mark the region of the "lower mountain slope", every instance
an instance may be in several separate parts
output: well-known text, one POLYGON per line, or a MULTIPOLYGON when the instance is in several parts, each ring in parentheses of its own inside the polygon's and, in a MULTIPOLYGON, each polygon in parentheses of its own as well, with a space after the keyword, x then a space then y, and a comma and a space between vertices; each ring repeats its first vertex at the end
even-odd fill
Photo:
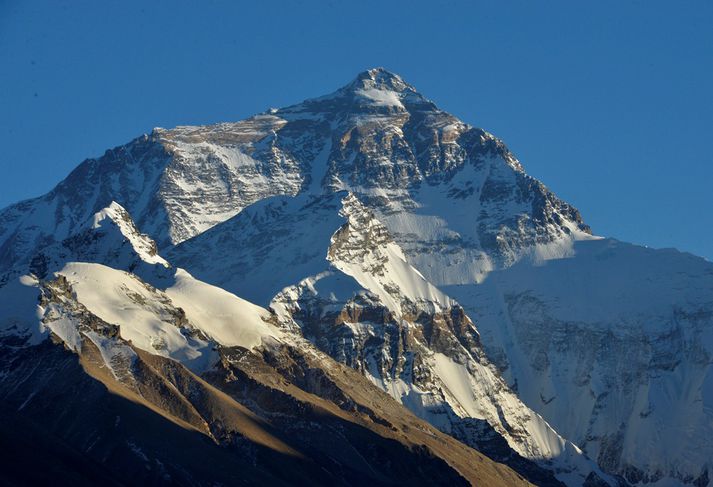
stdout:
POLYGON ((602 479, 607 477, 572 444, 556 433, 540 416, 529 409, 512 393, 482 351, 477 330, 460 305, 433 286, 405 260, 405 256, 373 213, 353 194, 345 192, 318 197, 276 198, 252 206, 231 220, 173 249, 168 255, 206 280, 267 305, 276 312, 282 326, 306 337, 333 358, 361 372, 369 380, 437 428, 505 463, 539 485, 559 484, 555 477, 576 485, 589 477, 602 479))
POLYGON ((619 472, 632 483, 654 483, 662 479, 678 484, 707 485, 713 473, 713 314, 713 264, 695 256, 671 249, 653 250, 609 239, 572 242, 570 255, 565 258, 539 261, 524 260, 509 268, 493 272, 479 285, 443 286, 476 319, 485 349, 519 397, 608 471, 619 472))
MULTIPOLYGON (((44 278, 28 275, 10 279, 0 290, 0 389, 3 441, 14 446, 3 458, 3 479, 9 483, 48 482, 78 485, 100 482, 109 484, 204 485, 226 484, 347 485, 410 483, 416 485, 529 485, 519 475, 421 421, 354 370, 334 361, 302 338, 282 328, 274 315, 221 289, 197 281, 186 272, 169 266, 165 261, 147 262, 141 255, 141 241, 126 238, 141 264, 133 267, 140 275, 93 262, 61 262, 56 248, 48 248, 44 278), (33 451, 50 453, 45 470, 32 468, 33 451)), ((106 234, 99 231, 93 242, 108 242, 106 234)))

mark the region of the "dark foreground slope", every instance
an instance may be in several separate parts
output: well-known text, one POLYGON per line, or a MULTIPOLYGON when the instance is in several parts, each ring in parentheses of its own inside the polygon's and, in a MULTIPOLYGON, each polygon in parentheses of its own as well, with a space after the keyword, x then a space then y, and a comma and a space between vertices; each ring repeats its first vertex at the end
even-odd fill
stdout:
MULTIPOLYGON (((110 375, 92 342, 84 341, 80 357, 47 340, 38 346, 20 349, 3 348, 0 414, 2 451, 0 479, 10 485, 276 485, 382 485, 408 483, 414 485, 526 485, 515 473, 423 424, 385 396, 374 398, 367 383, 355 401, 319 370, 284 356, 279 372, 257 356, 238 366, 237 354, 246 359, 246 351, 233 350, 224 367, 216 369, 210 379, 225 389, 224 393, 171 360, 140 352, 133 375, 141 381, 128 387, 110 375), (319 391, 323 398, 304 389, 319 391), (304 390, 291 381, 302 382, 304 390), (342 403, 340 407, 328 397, 342 403)), ((358 383, 349 370, 339 368, 339 373, 358 383)))

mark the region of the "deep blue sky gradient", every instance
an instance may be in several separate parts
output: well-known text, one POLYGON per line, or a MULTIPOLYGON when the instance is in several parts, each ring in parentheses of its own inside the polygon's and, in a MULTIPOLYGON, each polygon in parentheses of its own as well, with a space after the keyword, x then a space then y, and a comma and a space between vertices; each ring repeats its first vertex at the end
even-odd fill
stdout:
POLYGON ((367 67, 383 66, 399 74, 444 109, 501 137, 522 161, 527 171, 579 208, 595 233, 656 247, 676 247, 713 259, 713 40, 713 4, 710 0, 654 1, 422 1, 132 1, 0 1, 0 207, 47 192, 84 158, 96 156, 153 128, 238 120, 273 106, 282 106, 335 90, 367 67))

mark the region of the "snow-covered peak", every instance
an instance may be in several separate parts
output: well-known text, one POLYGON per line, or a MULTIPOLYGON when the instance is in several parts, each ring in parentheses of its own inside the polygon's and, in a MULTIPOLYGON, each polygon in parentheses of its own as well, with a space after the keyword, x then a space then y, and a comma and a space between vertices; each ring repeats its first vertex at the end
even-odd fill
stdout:
MULTIPOLYGON (((85 161, 49 194, 0 211, 0 272, 27 263, 42 246, 65 239, 92 216, 114 201, 127 209, 143 232, 148 233, 162 250, 181 243, 229 219, 256 202, 270 197, 347 190, 384 207, 403 202, 411 208, 421 205, 414 200, 419 187, 448 184, 459 172, 482 184, 452 190, 454 202, 471 193, 473 200, 480 200, 485 211, 468 213, 475 219, 468 227, 483 232, 481 243, 500 253, 520 248, 524 228, 542 242, 551 238, 543 231, 552 206, 568 220, 580 224, 578 213, 535 182, 526 178, 520 164, 501 141, 439 109, 398 76, 380 67, 366 71, 332 94, 254 116, 242 121, 155 131, 96 158, 85 161)), ((399 241, 408 255, 410 250, 399 241)), ((555 220, 555 228, 564 225, 555 220)))
POLYGON ((364 88, 373 88, 401 92, 408 88, 414 89, 405 82, 400 76, 389 71, 382 67, 377 67, 365 71, 358 74, 355 80, 348 86, 357 86, 361 85, 364 88))
POLYGON ((121 205, 112 201, 109 206, 97 212, 90 218, 71 235, 56 246, 60 250, 49 252, 51 256, 58 259, 61 263, 71 260, 105 263, 120 268, 132 270, 142 263, 169 267, 169 263, 158 254, 157 247, 152 238, 140 232, 130 215, 121 205))
POLYGON ((107 207, 94 214, 91 225, 91 228, 98 229, 96 228, 101 228, 103 220, 109 219, 118 224, 123 220, 128 217, 128 214, 122 206, 114 201, 113 201, 107 207))
POLYGON ((90 229, 104 237, 104 245, 107 251, 115 251, 128 244, 139 259, 150 264, 159 264, 165 267, 169 266, 168 262, 158 254, 156 244, 148 235, 140 233, 128 212, 118 203, 113 201, 109 206, 94 214, 90 222, 90 229))
POLYGON ((409 94, 417 94, 416 90, 411 86, 404 82, 399 76, 389 72, 383 68, 375 68, 366 71, 359 74, 355 80, 341 90, 344 93, 351 94, 357 101, 378 107, 392 107, 400 109, 405 109, 401 99, 406 91, 409 94))
POLYGON ((354 194, 350 193, 342 199, 342 208, 338 214, 348 221, 332 236, 327 258, 333 266, 353 278, 365 289, 377 295, 387 308, 398 315, 403 313, 402 306, 406 303, 413 305, 425 306, 431 311, 443 311, 455 303, 427 281, 420 272, 408 264, 402 251, 389 235, 386 228, 369 209, 364 206, 354 194))
POLYGON ((383 68, 379 67, 367 70, 360 73, 350 82, 332 94, 321 98, 323 99, 339 97, 363 96, 363 92, 373 92, 388 93, 395 98, 399 98, 411 94, 418 94, 416 88, 404 81, 401 77, 383 68))
POLYGON ((140 268, 150 269, 156 266, 162 269, 170 268, 169 263, 158 254, 155 242, 147 235, 140 232, 127 211, 115 201, 108 206, 97 212, 75 228, 70 235, 62 240, 42 247, 35 252, 30 261, 27 270, 20 265, 7 274, 7 278, 29 272, 42 279, 61 269, 68 262, 90 262, 103 264, 127 271, 138 272, 140 268))
POLYGON ((437 107, 418 92, 416 88, 404 81, 401 77, 382 68, 373 68, 359 74, 350 82, 332 93, 305 101, 279 110, 272 110, 268 113, 290 120, 308 118, 334 121, 359 120, 365 116, 382 117, 386 116, 400 118, 414 112, 441 112, 437 107))

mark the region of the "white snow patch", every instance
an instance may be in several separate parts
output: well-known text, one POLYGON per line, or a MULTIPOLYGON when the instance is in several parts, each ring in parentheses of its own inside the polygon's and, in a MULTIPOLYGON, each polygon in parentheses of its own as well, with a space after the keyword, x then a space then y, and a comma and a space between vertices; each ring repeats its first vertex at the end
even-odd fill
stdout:
POLYGON ((184 363, 195 370, 207 367, 212 356, 210 344, 187 336, 174 322, 175 316, 170 315, 171 301, 159 291, 150 288, 133 275, 98 264, 84 263, 68 263, 59 273, 67 278, 79 302, 91 312, 106 322, 120 326, 121 337, 141 349, 153 354, 172 358, 184 363))
POLYGON ((184 310, 189 321, 220 344, 227 346, 239 346, 250 349, 260 345, 266 338, 278 338, 280 334, 279 330, 266 322, 270 315, 268 311, 218 287, 207 284, 194 278, 186 271, 180 268, 176 270, 175 283, 165 291, 174 303, 184 310))
POLYGON ((398 93, 390 90, 383 90, 375 88, 369 88, 367 89, 356 90, 356 94, 362 98, 369 100, 373 104, 379 106, 393 106, 401 108, 405 108, 402 104, 398 93))

